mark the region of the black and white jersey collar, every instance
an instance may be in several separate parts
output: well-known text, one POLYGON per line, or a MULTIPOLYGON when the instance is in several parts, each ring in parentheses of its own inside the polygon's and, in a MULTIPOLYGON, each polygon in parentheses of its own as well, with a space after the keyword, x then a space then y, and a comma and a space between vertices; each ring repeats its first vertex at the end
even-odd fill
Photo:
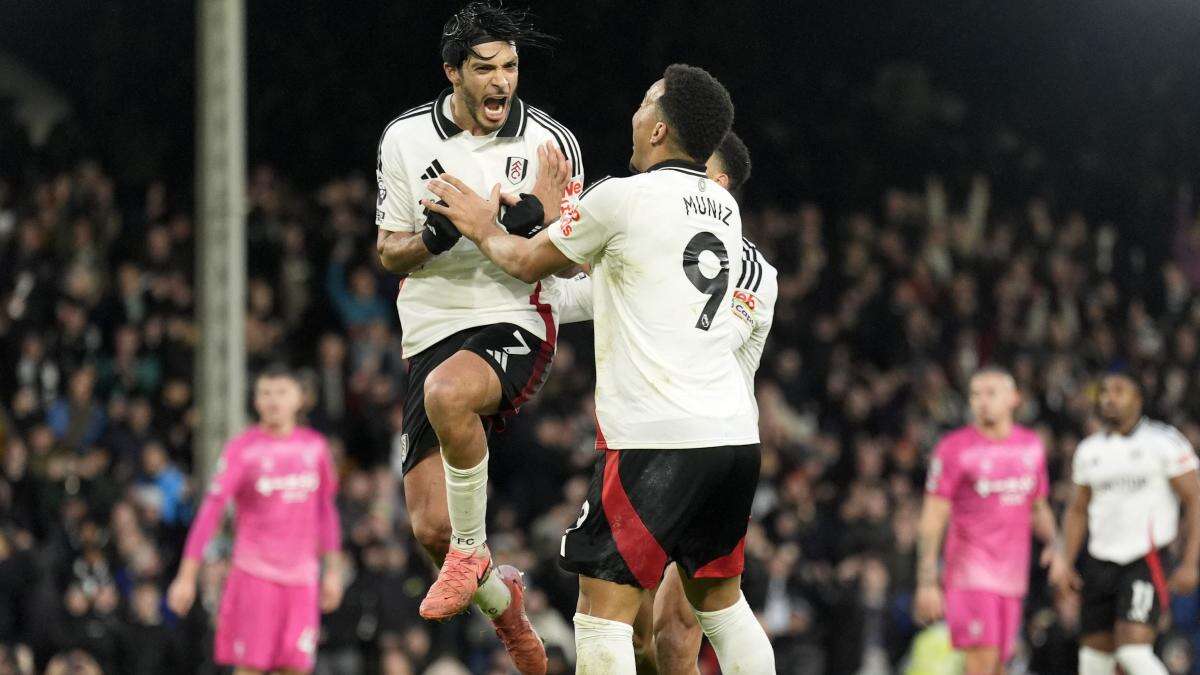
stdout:
POLYGON ((1108 437, 1114 437, 1131 438, 1137 435, 1137 434, 1148 421, 1148 416, 1143 415, 1127 434, 1123 434, 1114 429, 1109 430, 1108 437))
MULTIPOLYGON (((443 140, 456 136, 463 131, 456 123, 445 115, 444 110, 446 99, 453 94, 453 88, 447 88, 439 95, 432 108, 431 112, 433 124, 439 136, 443 140)), ((517 97, 513 95, 508 116, 496 135, 505 138, 510 138, 523 136, 527 123, 527 109, 525 104, 517 97)))
POLYGON ((679 160, 667 160, 654 165, 646 169, 646 173, 659 170, 671 170, 701 177, 707 177, 705 165, 685 160, 679 160))

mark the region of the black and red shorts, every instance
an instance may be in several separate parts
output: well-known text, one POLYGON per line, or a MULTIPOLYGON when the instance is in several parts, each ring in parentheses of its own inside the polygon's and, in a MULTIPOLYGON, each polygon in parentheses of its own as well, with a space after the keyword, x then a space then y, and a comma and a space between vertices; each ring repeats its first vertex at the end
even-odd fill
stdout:
POLYGON ((759 476, 760 452, 758 445, 661 450, 641 449, 606 450, 598 460, 580 519, 565 533, 560 551, 559 567, 582 576, 648 589, 658 586, 667 563, 675 561, 690 578, 729 578, 741 575, 744 565, 744 542, 759 476))
POLYGON ((1171 562, 1166 547, 1157 550, 1153 549, 1145 556, 1125 564, 1098 559, 1085 552, 1078 563, 1078 570, 1083 580, 1081 616, 1081 635, 1112 632, 1117 622, 1141 623, 1156 627, 1162 614, 1170 612, 1170 596, 1166 581, 1171 562))
POLYGON ((450 336, 409 358, 409 387, 404 399, 404 415, 401 439, 393 454, 392 465, 405 474, 426 457, 438 451, 439 442, 425 411, 424 382, 430 373, 457 352, 464 350, 477 354, 493 367, 501 385, 502 397, 497 413, 484 419, 485 426, 490 432, 502 424, 503 418, 517 414, 521 406, 536 394, 547 379, 555 351, 555 344, 538 338, 531 332, 513 324, 502 323, 466 329, 450 336))

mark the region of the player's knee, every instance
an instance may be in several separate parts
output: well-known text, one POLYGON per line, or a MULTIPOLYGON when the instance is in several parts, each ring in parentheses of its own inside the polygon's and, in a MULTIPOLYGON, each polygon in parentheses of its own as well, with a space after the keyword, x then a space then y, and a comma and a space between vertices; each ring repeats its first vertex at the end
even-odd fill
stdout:
POLYGON ((469 410, 469 397, 466 389, 458 379, 436 369, 428 377, 424 384, 424 399, 426 412, 431 421, 450 415, 459 414, 469 410))

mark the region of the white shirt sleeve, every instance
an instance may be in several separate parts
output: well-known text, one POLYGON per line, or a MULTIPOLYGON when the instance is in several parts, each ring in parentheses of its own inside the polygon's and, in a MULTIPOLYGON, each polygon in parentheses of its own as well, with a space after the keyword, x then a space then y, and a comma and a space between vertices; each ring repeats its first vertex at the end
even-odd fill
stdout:
POLYGON ((1163 459, 1165 472, 1169 478, 1175 478, 1197 469, 1200 465, 1194 449, 1188 440, 1176 428, 1172 427, 1167 431, 1163 459))
POLYGON ((585 274, 581 273, 570 279, 556 279, 551 289, 548 301, 558 313, 561 324, 589 321, 593 319, 592 280, 585 274))
POLYGON ((743 351, 746 356, 745 362, 750 363, 756 371, 773 323, 773 315, 778 293, 778 286, 775 270, 768 268, 756 292, 741 288, 736 288, 731 302, 731 310, 735 317, 731 334, 734 341, 732 348, 736 351, 743 351))
POLYGON ((548 229, 550 241, 567 257, 578 264, 592 263, 601 257, 614 239, 620 235, 624 224, 620 214, 623 198, 622 181, 605 178, 588 188, 579 199, 577 220, 562 218, 548 229))
POLYGON ((377 160, 377 206, 375 220, 378 228, 389 231, 412 233, 419 231, 421 224, 414 217, 415 207, 398 141, 396 137, 396 126, 386 131, 380 142, 377 160))

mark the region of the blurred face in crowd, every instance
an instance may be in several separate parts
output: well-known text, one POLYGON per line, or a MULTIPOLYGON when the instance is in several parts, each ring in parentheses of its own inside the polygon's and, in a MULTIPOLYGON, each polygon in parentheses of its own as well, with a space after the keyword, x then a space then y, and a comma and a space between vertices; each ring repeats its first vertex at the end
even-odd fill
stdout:
POLYGON ((259 415, 263 425, 273 431, 286 432, 296 425, 296 419, 302 405, 302 393, 298 381, 285 375, 277 377, 260 377, 256 383, 255 394, 255 408, 259 415))
POLYGON ((485 135, 499 130, 505 122, 510 111, 512 100, 516 93, 518 81, 518 59, 515 46, 509 42, 495 41, 480 44, 472 47, 463 63, 457 67, 444 63, 444 70, 454 89, 454 111, 456 120, 469 119, 475 129, 465 129, 475 135, 485 135))
POLYGON ((1135 383, 1126 375, 1109 375, 1102 379, 1099 400, 1099 410, 1101 418, 1110 429, 1117 430, 1130 426, 1141 416, 1142 408, 1142 398, 1139 390, 1135 383))
POLYGON ((649 168, 649 157, 653 148, 666 140, 666 125, 662 120, 658 102, 665 92, 665 79, 658 79, 647 91, 641 103, 632 118, 633 148, 630 164, 630 169, 635 172, 640 172, 649 168))
POLYGON ((1013 378, 1006 373, 989 371, 985 371, 974 376, 970 382, 969 399, 971 410, 976 424, 986 429, 999 429, 1012 424, 1015 411, 1019 404, 1019 396, 1013 378))

